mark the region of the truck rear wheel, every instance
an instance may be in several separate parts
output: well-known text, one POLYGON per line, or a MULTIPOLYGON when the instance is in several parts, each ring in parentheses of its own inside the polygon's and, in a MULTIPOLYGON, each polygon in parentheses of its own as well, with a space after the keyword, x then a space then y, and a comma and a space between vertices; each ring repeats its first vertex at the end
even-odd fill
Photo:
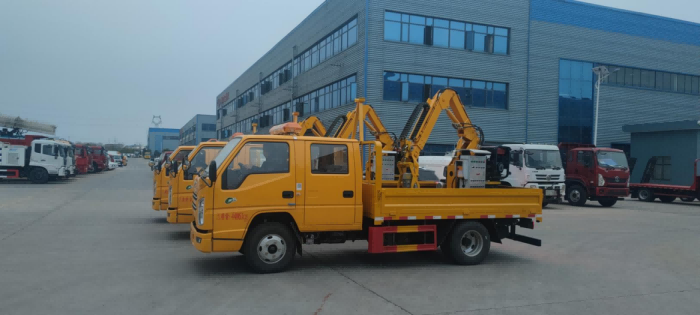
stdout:
POLYGON ((681 201, 686 202, 692 202, 696 199, 695 198, 689 197, 684 197, 679 199, 681 199, 681 201))
POLYGON ((671 203, 676 200, 676 197, 670 196, 660 196, 659 198, 662 203, 671 203))
POLYGON ((606 207, 611 207, 616 204, 617 200, 616 198, 607 198, 605 199, 599 199, 598 201, 601 206, 606 207))
POLYGON ((35 184, 42 184, 47 183, 49 179, 49 175, 47 171, 45 169, 41 168, 35 168, 30 172, 29 177, 30 181, 35 184))
POLYGON ((296 252, 296 242, 292 231, 286 226, 281 223, 275 222, 268 222, 256 226, 246 237, 244 250, 247 263, 255 272, 262 273, 273 273, 282 271, 288 268, 291 264, 296 252))
POLYGON ((650 190, 646 188, 643 188, 638 191, 638 199, 641 201, 649 202, 653 202, 655 198, 650 190))
POLYGON ((581 186, 579 185, 575 185, 571 187, 570 187, 567 194, 567 198, 570 205, 577 206, 581 206, 585 205, 587 198, 587 194, 586 190, 581 186))
POLYGON ((479 222, 471 221, 465 221, 457 224, 448 237, 447 247, 442 250, 450 251, 446 256, 456 263, 462 265, 476 265, 481 263, 487 255, 490 249, 490 239, 488 230, 479 222))

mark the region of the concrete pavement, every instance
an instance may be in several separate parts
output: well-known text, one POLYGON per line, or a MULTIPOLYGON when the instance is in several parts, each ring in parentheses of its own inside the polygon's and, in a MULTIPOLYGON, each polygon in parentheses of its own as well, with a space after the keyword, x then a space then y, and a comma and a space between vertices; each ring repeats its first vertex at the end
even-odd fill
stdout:
POLYGON ((545 209, 544 222, 522 233, 544 240, 541 248, 510 241, 492 245, 490 255, 482 265, 467 267, 447 264, 439 252, 372 255, 366 253, 365 241, 336 245, 304 246, 304 257, 297 256, 293 269, 282 274, 262 275, 249 273, 240 254, 201 254, 190 245, 188 226, 167 224, 164 213, 150 210, 152 175, 143 159, 131 159, 129 167, 36 186, 24 181, 0 181, 0 314, 403 314, 699 314, 700 304, 700 204, 621 202, 612 208, 600 208, 597 203, 581 208, 553 204, 545 209))

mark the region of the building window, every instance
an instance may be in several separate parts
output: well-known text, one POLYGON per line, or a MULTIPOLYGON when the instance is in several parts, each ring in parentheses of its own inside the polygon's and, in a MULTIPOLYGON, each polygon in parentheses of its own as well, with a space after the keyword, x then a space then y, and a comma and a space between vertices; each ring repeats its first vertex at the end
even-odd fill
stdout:
POLYGON ((390 41, 405 42, 422 45, 441 47, 505 55, 509 54, 509 29, 501 27, 435 18, 417 15, 386 11, 384 25, 384 39, 390 41))
POLYGON ((601 82, 604 84, 625 87, 630 87, 652 89, 669 92, 687 94, 700 95, 700 77, 691 75, 644 69, 602 64, 597 64, 597 66, 606 66, 611 74, 601 82))
POLYGON ((391 101, 414 102, 423 102, 432 97, 440 90, 448 87, 454 89, 457 93, 465 106, 504 109, 508 109, 508 84, 495 82, 421 75, 400 73, 384 71, 384 100, 391 101))
POLYGON ((202 124, 202 131, 216 131, 216 124, 202 124))
POLYGON ((559 71, 559 111, 558 142, 564 142, 583 143, 588 144, 592 143, 593 111, 593 63, 565 60, 560 60, 559 71))
POLYGON ((357 17, 354 18, 342 25, 333 32, 332 32, 318 42, 296 56, 291 64, 293 69, 292 74, 295 77, 313 68, 324 61, 336 55, 357 43, 358 37, 358 24, 357 17))
POLYGON ((652 179, 656 180, 669 181, 671 180, 671 156, 656 156, 656 161, 653 175, 652 179))

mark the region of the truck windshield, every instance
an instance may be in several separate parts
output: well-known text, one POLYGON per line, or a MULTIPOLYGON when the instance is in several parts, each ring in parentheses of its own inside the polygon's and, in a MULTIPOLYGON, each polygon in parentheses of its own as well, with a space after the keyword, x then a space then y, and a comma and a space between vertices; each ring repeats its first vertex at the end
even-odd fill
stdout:
POLYGON ((175 161, 182 162, 184 158, 190 154, 191 152, 191 150, 182 150, 178 152, 178 154, 171 160, 175 161))
POLYGON ((526 150, 525 158, 526 166, 530 168, 541 169, 560 169, 562 166, 559 150, 526 150))
POLYGON ((598 151, 597 155, 598 165, 602 167, 627 169, 628 167, 627 159, 625 154, 621 152, 602 151, 598 151))
POLYGON ((216 163, 217 167, 221 167, 222 164, 224 160, 233 150, 241 140, 241 138, 237 137, 228 142, 221 150, 214 160, 216 163))
POLYGON ((64 148, 58 147, 56 148, 59 154, 59 156, 64 157, 65 157, 65 153, 64 148))

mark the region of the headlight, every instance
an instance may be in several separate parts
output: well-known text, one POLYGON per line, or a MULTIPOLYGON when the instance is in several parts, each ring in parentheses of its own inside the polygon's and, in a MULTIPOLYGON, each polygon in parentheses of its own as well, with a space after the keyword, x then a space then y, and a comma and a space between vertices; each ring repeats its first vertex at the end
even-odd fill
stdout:
POLYGON ((538 185, 534 184, 531 184, 527 185, 527 188, 532 188, 537 189, 539 188, 538 185))
POLYGON ((172 187, 169 187, 168 198, 168 203, 169 205, 172 204, 172 187))
POLYGON ((198 218, 198 222, 200 226, 204 224, 204 218, 205 202, 205 198, 201 198, 199 202, 198 218))
POLYGON ((157 192, 157 185, 156 181, 154 181, 153 186, 153 196, 155 196, 157 192))
POLYGON ((598 186, 603 186, 605 185, 605 181, 602 175, 603 174, 598 174, 598 186))

